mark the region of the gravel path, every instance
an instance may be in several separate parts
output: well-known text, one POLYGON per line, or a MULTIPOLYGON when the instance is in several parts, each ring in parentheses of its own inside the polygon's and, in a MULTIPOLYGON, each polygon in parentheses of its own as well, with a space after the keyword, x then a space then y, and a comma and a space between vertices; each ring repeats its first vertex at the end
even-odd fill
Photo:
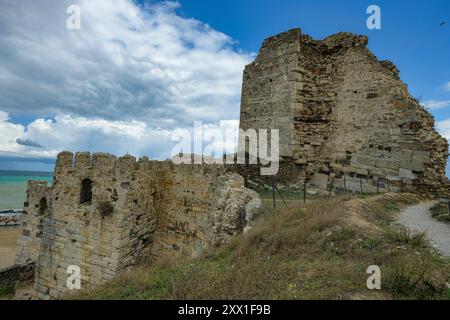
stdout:
POLYGON ((444 256, 450 257, 450 225, 438 221, 432 218, 429 212, 430 208, 438 201, 433 201, 429 202, 423 202, 405 209, 400 213, 397 222, 413 231, 420 232, 425 232, 428 239, 433 247, 437 249, 444 256))

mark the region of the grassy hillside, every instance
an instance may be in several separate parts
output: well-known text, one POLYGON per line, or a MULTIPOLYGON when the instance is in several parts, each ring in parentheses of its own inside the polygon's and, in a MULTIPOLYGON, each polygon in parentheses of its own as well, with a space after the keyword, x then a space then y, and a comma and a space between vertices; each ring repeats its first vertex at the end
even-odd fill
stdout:
POLYGON ((361 198, 344 196, 329 200, 317 200, 287 209, 267 210, 254 224, 253 228, 230 243, 197 259, 180 263, 174 266, 157 265, 136 267, 112 282, 94 290, 80 292, 75 298, 82 299, 393 299, 450 299, 450 293, 443 283, 450 280, 450 261, 441 259, 429 249, 423 234, 413 234, 405 229, 391 226, 393 216, 401 207, 420 201, 417 195, 391 194, 381 196, 361 198), (369 291, 366 287, 366 281, 369 276, 366 272, 369 265, 379 265, 382 273, 381 283, 382 290, 369 291))

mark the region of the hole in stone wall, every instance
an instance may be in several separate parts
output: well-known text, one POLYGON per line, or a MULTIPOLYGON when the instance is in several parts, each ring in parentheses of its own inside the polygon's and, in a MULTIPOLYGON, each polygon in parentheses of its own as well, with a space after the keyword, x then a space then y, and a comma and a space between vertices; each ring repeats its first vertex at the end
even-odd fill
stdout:
POLYGON ((92 180, 88 179, 84 179, 81 183, 80 202, 80 204, 86 203, 90 203, 92 199, 92 180))
POLYGON ((41 198, 41 199, 39 203, 39 212, 38 210, 39 215, 44 215, 46 213, 47 209, 47 201, 45 197, 41 198))

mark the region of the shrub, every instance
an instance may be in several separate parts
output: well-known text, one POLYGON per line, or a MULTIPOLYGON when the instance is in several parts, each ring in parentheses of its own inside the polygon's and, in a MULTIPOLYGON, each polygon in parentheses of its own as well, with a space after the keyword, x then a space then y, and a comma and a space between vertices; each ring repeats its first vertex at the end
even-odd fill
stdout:
POLYGON ((422 232, 414 232, 407 228, 403 226, 397 226, 388 231, 388 237, 394 242, 398 244, 408 244, 412 246, 417 248, 421 248, 427 246, 427 242, 425 234, 422 232))
POLYGON ((405 297, 417 299, 433 299, 439 297, 443 292, 444 288, 442 284, 435 280, 433 274, 437 267, 434 262, 432 257, 429 253, 421 252, 420 255, 412 256, 400 256, 393 261, 383 283, 383 288, 391 293, 396 297, 405 297))
POLYGON ((103 217, 110 216, 113 212, 114 208, 110 201, 104 201, 99 203, 98 208, 99 211, 103 217))
POLYGON ((430 210, 432 217, 442 222, 450 222, 450 214, 448 210, 448 205, 445 203, 437 203, 437 204, 433 206, 430 210))
POLYGON ((14 293, 14 286, 12 285, 8 285, 10 286, 0 287, 0 296, 10 295, 10 294, 14 293))

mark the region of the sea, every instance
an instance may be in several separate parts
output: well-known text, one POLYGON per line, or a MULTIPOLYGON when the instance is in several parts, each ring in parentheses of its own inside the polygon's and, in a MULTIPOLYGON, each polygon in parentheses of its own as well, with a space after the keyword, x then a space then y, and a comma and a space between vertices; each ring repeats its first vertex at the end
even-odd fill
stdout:
POLYGON ((14 212, 5 212, 9 210, 18 211, 23 210, 23 204, 26 199, 27 180, 37 180, 48 181, 48 184, 51 185, 54 173, 50 172, 15 171, 6 171, 0 170, 0 214, 14 214, 14 212))

